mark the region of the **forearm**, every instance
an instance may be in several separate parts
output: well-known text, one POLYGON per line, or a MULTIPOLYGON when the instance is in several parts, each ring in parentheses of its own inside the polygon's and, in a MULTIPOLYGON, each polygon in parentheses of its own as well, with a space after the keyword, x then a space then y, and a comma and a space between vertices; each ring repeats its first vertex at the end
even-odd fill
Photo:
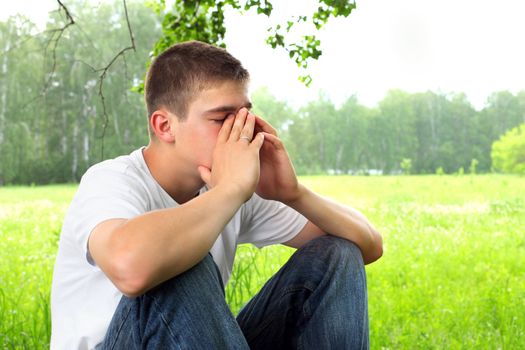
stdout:
POLYGON ((106 242, 102 245, 104 250, 98 254, 104 261, 103 270, 124 294, 131 295, 139 295, 170 278, 175 276, 189 269, 201 260, 210 250, 219 235, 243 202, 241 198, 236 198, 235 193, 229 188, 217 187, 178 207, 150 212, 132 219, 128 220, 111 232, 106 242))
POLYGON ((380 258, 382 254, 382 240, 381 236, 364 215, 352 208, 344 206, 321 196, 313 192, 299 184, 299 194, 292 202, 285 203, 303 215, 310 221, 322 230, 327 233, 344 238, 353 242, 360 248, 365 263, 370 263, 380 258))

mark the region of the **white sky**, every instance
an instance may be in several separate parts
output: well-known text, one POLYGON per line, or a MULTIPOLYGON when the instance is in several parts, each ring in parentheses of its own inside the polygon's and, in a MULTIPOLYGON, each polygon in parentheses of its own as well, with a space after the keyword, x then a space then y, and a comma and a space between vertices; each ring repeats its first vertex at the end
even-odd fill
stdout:
MULTIPOLYGON (((240 59, 252 74, 252 89, 262 85, 267 85, 276 97, 290 101, 295 106, 303 105, 307 100, 316 99, 320 90, 327 94, 335 103, 339 103, 352 94, 356 94, 362 103, 371 106, 381 100, 388 89, 398 88, 411 92, 431 90, 437 92, 465 92, 475 107, 482 108, 489 93, 501 90, 509 90, 514 93, 525 88, 525 0, 397 0, 362 0, 357 2, 357 8, 347 19, 333 20, 318 34, 323 52, 319 61, 311 63, 309 71, 314 80, 310 88, 305 88, 296 78, 302 73, 284 51, 273 50, 265 44, 266 30, 272 23, 266 17, 250 13, 242 15, 232 13, 227 16, 228 29, 226 40, 230 52, 240 59)), ((21 0, 0 2, 0 21, 10 14, 21 12, 34 19, 39 18, 49 10, 56 8, 56 2, 51 0, 21 0)), ((283 23, 290 15, 299 15, 316 3, 311 0, 274 0, 274 13, 283 23)))

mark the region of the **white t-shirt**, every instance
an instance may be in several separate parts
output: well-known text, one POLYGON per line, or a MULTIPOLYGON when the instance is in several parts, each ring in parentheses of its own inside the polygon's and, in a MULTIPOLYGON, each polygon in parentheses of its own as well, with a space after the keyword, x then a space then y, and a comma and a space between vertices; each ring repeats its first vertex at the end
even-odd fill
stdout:
MULTIPOLYGON (((90 168, 83 177, 64 220, 54 271, 51 298, 52 326, 51 349, 92 349, 102 341, 115 310, 122 296, 119 291, 92 260, 87 249, 88 238, 93 228, 101 222, 113 218, 132 218, 152 210, 174 207, 179 205, 167 194, 153 178, 143 158, 142 149, 138 149, 127 156, 123 156, 97 164, 90 168)), ((303 228, 307 221, 302 215, 279 202, 265 200, 256 195, 243 204, 219 236, 211 250, 214 260, 219 268, 225 286, 231 274, 237 243, 252 243, 258 247, 286 242, 291 239, 303 228)))

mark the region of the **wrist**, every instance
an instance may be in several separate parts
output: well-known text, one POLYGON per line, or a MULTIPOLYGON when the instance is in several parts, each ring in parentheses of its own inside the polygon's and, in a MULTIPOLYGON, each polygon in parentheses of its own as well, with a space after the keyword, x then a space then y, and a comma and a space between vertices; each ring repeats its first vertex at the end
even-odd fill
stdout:
POLYGON ((308 195, 309 191, 305 186, 299 183, 298 182, 297 189, 292 196, 291 196, 282 202, 290 207, 295 209, 297 210, 300 208, 301 204, 304 200, 304 198, 308 195))
POLYGON ((226 200, 230 202, 240 206, 250 198, 253 193, 246 193, 241 186, 234 183, 226 183, 224 184, 220 184, 213 188, 218 192, 222 194, 221 195, 225 197, 226 200))

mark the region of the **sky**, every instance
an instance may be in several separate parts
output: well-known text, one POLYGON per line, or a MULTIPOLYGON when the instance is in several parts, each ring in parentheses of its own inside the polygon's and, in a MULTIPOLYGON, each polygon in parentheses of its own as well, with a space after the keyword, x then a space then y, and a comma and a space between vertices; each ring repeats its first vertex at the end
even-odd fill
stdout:
MULTIPOLYGON (((250 12, 240 15, 234 12, 227 13, 227 32, 225 40, 229 51, 241 60, 251 73, 253 90, 266 85, 278 99, 286 100, 297 107, 317 98, 321 92, 329 97, 336 105, 355 94, 360 102, 368 106, 373 106, 384 97, 388 90, 396 88, 411 92, 432 91, 445 94, 463 92, 477 109, 483 108, 489 95, 495 91, 508 90, 514 93, 525 89, 525 22, 522 17, 525 12, 525 1, 517 0, 388 0, 357 0, 357 7, 348 18, 332 20, 318 33, 323 53, 319 60, 311 62, 308 70, 314 81, 308 89, 296 78, 303 73, 283 50, 272 50, 265 42, 268 26, 279 22, 283 23, 291 16, 305 14, 315 8, 315 0, 274 0, 274 14, 271 19, 250 12)), ((43 21, 48 10, 56 8, 56 2, 51 0, 21 0, 0 2, 0 20, 19 11, 36 21, 43 21)), ((308 28, 298 28, 295 36, 312 33, 308 28)))

